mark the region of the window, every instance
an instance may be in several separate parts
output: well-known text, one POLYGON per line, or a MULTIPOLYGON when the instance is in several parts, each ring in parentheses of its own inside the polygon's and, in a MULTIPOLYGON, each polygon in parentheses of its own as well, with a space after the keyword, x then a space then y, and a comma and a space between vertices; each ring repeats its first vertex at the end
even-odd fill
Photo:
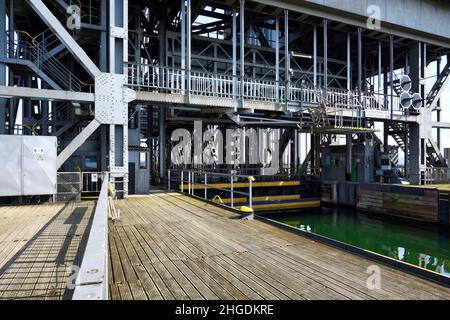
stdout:
POLYGON ((143 152, 140 152, 139 155, 139 169, 147 169, 147 153, 143 152))
POLYGON ((98 163, 97 156, 85 156, 85 161, 84 166, 86 171, 94 171, 98 170, 98 163))

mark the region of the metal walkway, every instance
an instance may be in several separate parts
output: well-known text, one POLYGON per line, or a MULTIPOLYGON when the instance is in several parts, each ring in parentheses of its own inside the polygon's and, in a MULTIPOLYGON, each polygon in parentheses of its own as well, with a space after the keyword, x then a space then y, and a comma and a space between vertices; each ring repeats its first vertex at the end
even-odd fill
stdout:
POLYGON ((304 238, 259 221, 245 221, 237 219, 230 211, 178 194, 157 193, 149 196, 135 197, 119 201, 122 217, 120 222, 110 223, 109 245, 110 249, 110 299, 450 299, 450 289, 399 271, 380 265, 382 278, 381 290, 369 290, 366 286, 367 268, 375 262, 304 238))

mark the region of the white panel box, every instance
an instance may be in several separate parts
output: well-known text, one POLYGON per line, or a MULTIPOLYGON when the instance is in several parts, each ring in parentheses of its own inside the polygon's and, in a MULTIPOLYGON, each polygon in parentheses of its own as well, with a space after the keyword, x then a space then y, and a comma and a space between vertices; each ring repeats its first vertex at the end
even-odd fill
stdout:
POLYGON ((8 136, 0 135, 0 165, 2 169, 0 179, 0 196, 10 196, 21 195, 22 189, 22 173, 21 169, 22 153, 22 147, 21 149, 22 140, 22 136, 8 136))
POLYGON ((2 176, 0 186, 0 196, 18 196, 47 195, 56 194, 57 176, 57 168, 56 164, 57 154, 57 141, 56 137, 25 136, 16 136, 0 135, 0 158, 1 164, 5 170, 2 176))

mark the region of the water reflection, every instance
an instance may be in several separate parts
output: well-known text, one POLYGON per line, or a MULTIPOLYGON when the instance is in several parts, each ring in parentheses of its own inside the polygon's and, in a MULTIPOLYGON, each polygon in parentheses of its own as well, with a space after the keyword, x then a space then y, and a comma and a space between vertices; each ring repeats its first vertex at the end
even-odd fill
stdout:
POLYGON ((315 233, 365 249, 433 271, 450 276, 450 227, 433 225, 390 218, 385 216, 364 213, 342 208, 338 210, 326 208, 320 209, 310 209, 293 214, 281 214, 271 215, 270 218, 296 227, 304 231, 315 233))

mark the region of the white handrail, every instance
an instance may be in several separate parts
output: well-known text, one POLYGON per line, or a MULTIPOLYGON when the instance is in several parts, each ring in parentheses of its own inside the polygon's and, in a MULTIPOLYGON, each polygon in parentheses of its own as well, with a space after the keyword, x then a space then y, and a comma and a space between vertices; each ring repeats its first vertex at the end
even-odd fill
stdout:
POLYGON ((76 279, 74 292, 72 300, 108 300, 108 194, 109 178, 107 173, 104 173, 102 186, 99 198, 96 207, 92 224, 90 229, 89 236, 83 257, 82 263, 76 279))

